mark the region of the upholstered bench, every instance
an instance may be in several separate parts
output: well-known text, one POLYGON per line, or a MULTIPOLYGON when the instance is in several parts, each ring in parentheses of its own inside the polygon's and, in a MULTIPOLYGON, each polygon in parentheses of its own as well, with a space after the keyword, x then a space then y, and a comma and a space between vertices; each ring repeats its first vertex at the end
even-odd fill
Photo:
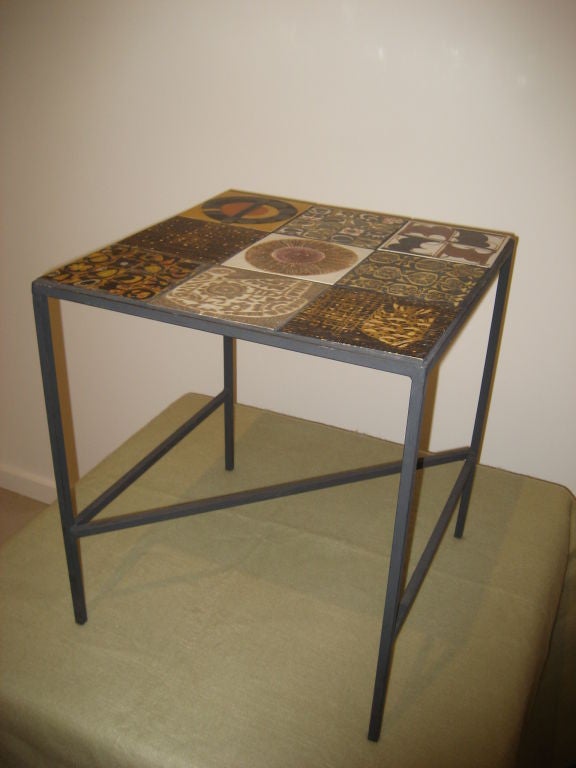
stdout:
MULTIPOLYGON (((465 536, 459 541, 447 533, 397 642, 381 739, 377 744, 366 739, 398 478, 394 476, 93 537, 82 543, 89 620, 83 627, 74 623, 57 509, 54 504, 0 551, 0 766, 179 768, 441 768, 514 766, 521 733, 547 654, 567 565, 571 495, 552 484, 481 466, 477 475, 465 536)), ((381 440, 248 407, 237 406, 236 470, 224 470, 221 415, 214 414, 102 513, 111 514, 393 459, 401 455, 401 447, 381 440)), ((180 399, 85 477, 76 489, 80 504, 85 504, 208 399, 193 394, 180 399)), ((416 561, 459 467, 448 464, 423 471, 412 537, 412 563, 416 561)))

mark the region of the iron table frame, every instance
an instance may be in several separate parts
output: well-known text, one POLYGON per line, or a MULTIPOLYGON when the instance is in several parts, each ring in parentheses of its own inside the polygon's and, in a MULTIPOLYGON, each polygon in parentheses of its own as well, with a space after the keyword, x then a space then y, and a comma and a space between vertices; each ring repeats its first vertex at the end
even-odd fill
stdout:
POLYGON ((370 740, 379 741, 394 644, 460 500, 455 536, 460 538, 463 533, 485 425, 503 321, 515 245, 511 238, 493 266, 466 299, 466 304, 443 336, 425 359, 358 348, 231 323, 158 306, 152 307, 124 297, 120 299, 90 290, 58 284, 44 278, 34 281, 32 288, 37 336, 55 478, 75 619, 78 624, 86 623, 87 615, 80 555, 80 539, 88 536, 319 489, 399 473, 400 478, 386 591, 368 734, 370 740), (234 390, 235 338, 377 369, 409 377, 411 383, 402 460, 197 500, 96 520, 97 514, 207 417, 220 407, 224 408, 224 452, 226 470, 234 468, 234 390), (52 324, 49 300, 68 301, 213 333, 223 336, 224 386, 221 392, 81 511, 76 512, 68 465, 52 324), (429 376, 496 276, 498 280, 471 443, 465 447, 418 456, 424 406, 429 376), (457 461, 464 462, 431 535, 409 580, 404 587, 408 548, 408 536, 417 469, 457 461))

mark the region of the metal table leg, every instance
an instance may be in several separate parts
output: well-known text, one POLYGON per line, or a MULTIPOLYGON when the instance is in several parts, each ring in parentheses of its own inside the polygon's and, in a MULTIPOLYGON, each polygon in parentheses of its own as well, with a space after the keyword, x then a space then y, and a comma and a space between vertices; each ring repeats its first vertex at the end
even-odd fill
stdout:
POLYGON ((224 391, 225 395, 224 406, 225 446, 225 468, 228 470, 234 470, 234 413, 235 391, 235 339, 225 336, 223 337, 224 351, 224 391))
POLYGON ((416 476, 419 444, 427 379, 426 371, 422 370, 412 378, 405 439, 389 569, 378 659, 375 680, 368 737, 371 741, 378 741, 380 735, 394 643, 405 574, 409 524, 416 476))
POLYGON ((458 538, 462 537, 466 520, 475 474, 475 467, 479 457, 486 420, 499 343, 502 327, 512 263, 511 255, 502 266, 499 274, 486 355, 477 409, 470 450, 474 461, 474 467, 463 490, 454 535, 458 538))
POLYGON ((62 422, 59 392, 48 298, 44 295, 35 294, 33 298, 37 336, 48 423, 57 492, 72 598, 75 619, 78 624, 86 623, 87 617, 79 543, 71 531, 75 515, 75 506, 71 491, 65 440, 62 422))
POLYGON ((78 514, 72 493, 60 402, 60 395, 54 350, 53 331, 50 315, 49 298, 44 294, 35 292, 33 298, 38 344, 54 470, 71 590, 75 619, 80 625, 87 621, 87 614, 80 554, 79 525, 88 522, 169 450, 189 433, 222 403, 224 408, 225 466, 227 470, 233 470, 234 464, 235 339, 223 336, 224 360, 224 390, 180 427, 78 514))
POLYGON ((472 439, 465 465, 446 505, 438 525, 439 535, 434 534, 427 546, 431 551, 416 567, 417 575, 415 588, 410 591, 404 610, 400 612, 407 555, 407 540, 417 465, 417 459, 427 376, 425 371, 413 377, 412 381, 405 440, 385 603, 368 738, 373 741, 379 740, 395 639, 438 545, 444 526, 448 521, 461 489, 461 498, 455 534, 458 539, 462 536, 471 495, 476 465, 478 460, 486 419, 509 283, 512 260, 511 255, 501 267, 495 300, 480 392, 472 439))

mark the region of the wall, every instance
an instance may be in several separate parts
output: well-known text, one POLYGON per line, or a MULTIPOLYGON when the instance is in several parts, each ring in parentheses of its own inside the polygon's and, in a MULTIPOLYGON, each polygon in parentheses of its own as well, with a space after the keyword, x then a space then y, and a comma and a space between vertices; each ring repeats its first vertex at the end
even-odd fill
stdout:
MULTIPOLYGON (((4 0, 0 3, 1 201, 0 484, 41 497, 52 495, 51 469, 29 290, 30 280, 45 271, 231 187, 513 231, 520 240, 482 462, 575 486, 575 243, 571 233, 576 207, 576 5, 570 0, 461 0, 386 2, 382 0, 254 0, 250 3, 179 0, 101 0, 97 3, 68 0, 4 0)), ((220 387, 221 353, 216 338, 69 305, 62 312, 80 472, 85 471, 183 391, 216 392, 220 387)), ((242 343, 239 350, 239 401, 402 440, 407 380, 242 343)), ((493 296, 485 300, 440 367, 430 445, 434 449, 468 442, 493 296)))

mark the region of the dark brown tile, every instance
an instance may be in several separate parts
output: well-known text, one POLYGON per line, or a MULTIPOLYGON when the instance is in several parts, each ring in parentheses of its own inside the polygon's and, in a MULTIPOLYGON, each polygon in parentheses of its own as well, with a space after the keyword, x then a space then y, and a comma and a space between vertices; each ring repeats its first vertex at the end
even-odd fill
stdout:
POLYGON ((343 344, 392 352, 420 358, 424 358, 441 336, 455 316, 455 312, 442 307, 393 299, 371 291, 333 286, 321 295, 302 311, 281 328, 282 332, 343 344))
POLYGON ((262 232, 234 226, 213 223, 176 216, 133 235, 121 241, 121 243, 160 253, 188 258, 197 263, 218 263, 255 242, 264 236, 262 232))

